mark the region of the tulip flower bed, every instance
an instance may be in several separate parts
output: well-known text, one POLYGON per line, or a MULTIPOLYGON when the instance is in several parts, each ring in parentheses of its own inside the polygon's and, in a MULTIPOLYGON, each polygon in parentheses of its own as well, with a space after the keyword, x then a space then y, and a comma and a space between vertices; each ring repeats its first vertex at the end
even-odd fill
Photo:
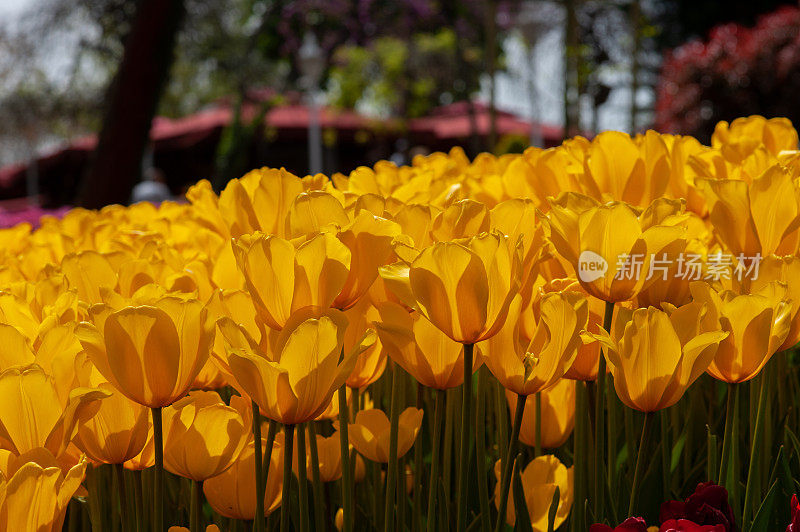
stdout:
POLYGON ((800 508, 794 495, 800 475, 800 366, 793 348, 800 337, 800 158, 798 135, 787 120, 751 117, 719 124, 709 147, 689 137, 607 132, 590 141, 578 136, 555 148, 499 157, 483 154, 470 162, 460 150, 416 158, 408 168, 384 162, 343 175, 297 177, 283 170, 261 168, 230 182, 218 197, 204 180, 188 191, 186 204, 111 206, 97 212, 75 209, 33 231, 26 224, 0 231, 4 256, 0 276, 0 531, 92 530, 96 531, 229 530, 537 531, 800 531, 800 508))

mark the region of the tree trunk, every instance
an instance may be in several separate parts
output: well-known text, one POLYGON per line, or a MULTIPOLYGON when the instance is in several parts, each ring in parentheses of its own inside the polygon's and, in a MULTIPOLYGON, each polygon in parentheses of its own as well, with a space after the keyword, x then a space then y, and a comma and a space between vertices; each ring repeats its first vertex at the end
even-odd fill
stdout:
POLYGON ((633 48, 631 56, 631 91, 630 124, 630 131, 631 135, 635 134, 638 129, 638 122, 637 118, 638 112, 636 97, 639 87, 639 55, 641 47, 641 10, 639 0, 633 0, 631 7, 631 24, 633 36, 633 48))
POLYGON ((578 134, 580 118, 579 113, 579 82, 578 78, 579 62, 579 44, 578 26, 576 14, 578 0, 565 0, 566 22, 565 28, 564 89, 563 97, 564 101, 564 129, 563 134, 565 139, 578 134))
POLYGON ((84 180, 78 203, 85 208, 98 208, 113 203, 127 204, 134 185, 139 181, 142 171, 142 159, 146 149, 152 120, 165 85, 172 62, 177 33, 184 11, 184 0, 140 0, 119 68, 109 88, 106 98, 106 109, 97 145, 87 174, 84 180))
POLYGON ((497 121, 496 98, 496 69, 497 47, 497 8, 495 0, 488 0, 487 5, 487 16, 486 20, 487 28, 487 71, 489 78, 489 85, 490 89, 489 100, 489 129, 488 133, 486 151, 493 153, 497 142, 497 121))

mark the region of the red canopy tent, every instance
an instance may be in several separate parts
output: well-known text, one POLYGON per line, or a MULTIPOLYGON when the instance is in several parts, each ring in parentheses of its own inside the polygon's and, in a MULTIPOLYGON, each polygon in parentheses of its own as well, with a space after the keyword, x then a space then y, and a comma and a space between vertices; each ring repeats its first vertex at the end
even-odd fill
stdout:
MULTIPOLYGON (((200 179, 214 177, 216 148, 223 130, 234 118, 232 106, 222 102, 215 106, 181 118, 155 117, 151 130, 153 165, 163 172, 171 189, 178 195, 187 185, 200 179)), ((401 128, 398 121, 369 118, 354 111, 325 107, 320 111, 320 122, 324 133, 326 170, 347 172, 362 164, 371 164, 382 158, 388 158, 395 150, 395 141, 400 138, 401 128)), ((273 107, 266 114, 263 129, 248 149, 248 162, 252 167, 265 166, 284 167, 303 176, 307 171, 307 134, 310 117, 310 109, 294 100, 286 104, 273 107)), ((423 146, 431 150, 446 151, 457 145, 468 147, 473 134, 484 139, 488 136, 490 123, 488 106, 473 102, 474 123, 470 116, 469 102, 459 102, 434 109, 429 115, 408 121, 408 139, 412 146, 423 146)), ((79 184, 96 144, 94 135, 80 138, 53 152, 44 154, 37 159, 35 170, 44 205, 55 206, 72 203, 79 184)), ((26 181, 29 164, 23 163, 0 168, 0 200, 27 196, 26 181)), ((514 135, 526 138, 530 135, 530 123, 510 113, 498 110, 496 116, 496 130, 499 137, 514 135)), ((561 128, 549 125, 539 125, 546 147, 558 144, 562 137, 561 128)), ((254 101, 242 107, 242 120, 248 122, 258 113, 258 102, 254 101)))

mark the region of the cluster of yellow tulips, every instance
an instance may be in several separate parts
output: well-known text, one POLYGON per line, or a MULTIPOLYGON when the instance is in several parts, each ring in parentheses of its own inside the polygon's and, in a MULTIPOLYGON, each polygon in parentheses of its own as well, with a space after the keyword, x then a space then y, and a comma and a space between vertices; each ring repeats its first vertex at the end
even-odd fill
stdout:
POLYGON ((800 386, 790 350, 800 337, 800 158, 797 134, 788 120, 751 117, 719 124, 709 147, 690 137, 610 132, 516 155, 465 157, 461 150, 415 158, 411 167, 384 162, 343 175, 297 177, 282 169, 258 169, 230 182, 218 196, 204 180, 187 192, 188 202, 70 211, 62 219, 46 218, 36 231, 24 225, 0 231, 0 471, 0 529, 12 531, 89 530, 157 531, 189 525, 192 530, 435 530, 569 530, 609 529, 629 517, 623 530, 714 530, 774 530, 774 515, 785 527, 800 447, 793 431, 800 416, 800 386), (657 518, 659 502, 680 497, 704 480, 721 484, 731 497, 710 508, 722 517, 657 518))

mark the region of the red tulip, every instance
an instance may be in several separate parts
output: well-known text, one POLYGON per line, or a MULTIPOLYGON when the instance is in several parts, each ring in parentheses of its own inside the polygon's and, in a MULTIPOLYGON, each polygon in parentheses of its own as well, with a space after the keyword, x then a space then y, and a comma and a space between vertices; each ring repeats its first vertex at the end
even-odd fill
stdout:
POLYGON ((647 527, 644 519, 637 517, 630 517, 621 524, 614 528, 604 524, 592 524, 588 532, 647 532, 647 527))

